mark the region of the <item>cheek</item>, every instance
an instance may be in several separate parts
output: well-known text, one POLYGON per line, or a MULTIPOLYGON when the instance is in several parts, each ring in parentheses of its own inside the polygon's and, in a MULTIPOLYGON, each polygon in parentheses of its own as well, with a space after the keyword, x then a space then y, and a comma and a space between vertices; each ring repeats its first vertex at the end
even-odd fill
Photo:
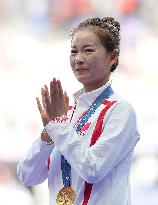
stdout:
POLYGON ((105 62, 104 62, 102 57, 94 57, 89 61, 90 66, 93 67, 97 71, 97 69, 102 68, 105 66, 105 62), (96 68, 96 69, 95 68, 96 68))
POLYGON ((75 67, 74 66, 74 60, 70 55, 69 60, 71 68, 75 67))

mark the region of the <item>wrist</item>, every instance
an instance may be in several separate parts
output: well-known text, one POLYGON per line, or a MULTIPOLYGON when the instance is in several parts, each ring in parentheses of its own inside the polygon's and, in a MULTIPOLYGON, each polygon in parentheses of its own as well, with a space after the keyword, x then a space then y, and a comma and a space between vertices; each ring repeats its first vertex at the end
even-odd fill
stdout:
POLYGON ((44 144, 50 145, 54 143, 53 141, 49 136, 45 129, 43 129, 41 134, 41 138, 42 142, 46 143, 44 144))
POLYGON ((67 119, 67 115, 64 114, 58 117, 54 117, 51 121, 57 123, 65 123, 66 122, 68 118, 67 119))

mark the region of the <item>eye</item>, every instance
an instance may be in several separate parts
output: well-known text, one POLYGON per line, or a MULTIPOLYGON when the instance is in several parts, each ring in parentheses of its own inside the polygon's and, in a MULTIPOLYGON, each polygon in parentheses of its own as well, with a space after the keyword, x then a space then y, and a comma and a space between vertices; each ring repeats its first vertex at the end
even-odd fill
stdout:
POLYGON ((94 50, 90 48, 88 48, 84 50, 86 51, 84 52, 89 53, 94 52, 94 50))
POLYGON ((71 52, 71 54, 76 54, 78 52, 76 50, 72 49, 71 52))

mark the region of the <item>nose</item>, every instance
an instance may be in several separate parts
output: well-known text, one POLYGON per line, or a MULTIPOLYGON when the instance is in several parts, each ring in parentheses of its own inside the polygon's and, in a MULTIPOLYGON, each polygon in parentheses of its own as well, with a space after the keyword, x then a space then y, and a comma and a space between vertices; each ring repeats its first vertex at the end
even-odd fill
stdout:
POLYGON ((76 64, 79 65, 83 64, 85 60, 84 56, 80 53, 79 52, 76 56, 76 64))

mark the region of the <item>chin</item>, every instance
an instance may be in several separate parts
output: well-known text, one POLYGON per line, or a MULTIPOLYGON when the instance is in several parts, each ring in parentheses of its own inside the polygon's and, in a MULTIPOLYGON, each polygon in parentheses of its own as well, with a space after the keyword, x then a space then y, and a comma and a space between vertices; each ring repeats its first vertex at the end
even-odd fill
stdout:
POLYGON ((83 84, 87 84, 90 83, 88 78, 80 77, 76 77, 76 78, 79 82, 83 84))

